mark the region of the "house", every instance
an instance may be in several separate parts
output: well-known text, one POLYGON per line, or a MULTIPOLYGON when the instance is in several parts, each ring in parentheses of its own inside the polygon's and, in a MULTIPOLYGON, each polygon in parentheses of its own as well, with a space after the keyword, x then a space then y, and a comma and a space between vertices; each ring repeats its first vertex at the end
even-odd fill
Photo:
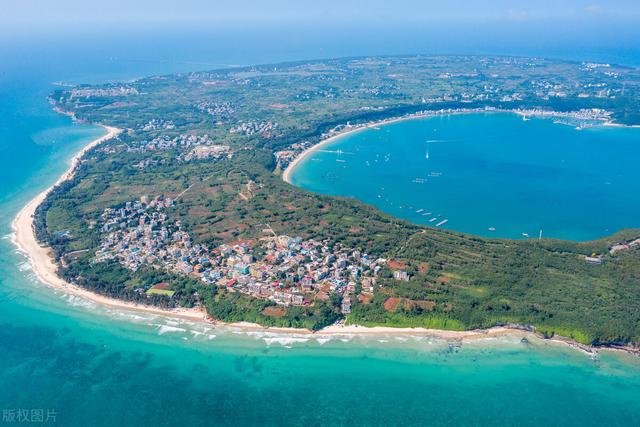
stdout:
POLYGON ((374 291, 375 282, 375 278, 369 277, 363 277, 361 282, 363 291, 373 293, 374 291))
POLYGON ((585 256, 585 261, 589 264, 594 265, 598 265, 602 264, 602 258, 599 256, 585 256))
POLYGON ((343 299, 341 305, 341 310, 343 314, 347 314, 351 312, 351 303, 350 298, 347 294, 343 299))
POLYGON ((394 270, 393 273, 393 278, 396 280, 405 281, 409 281, 409 275, 406 271, 400 270, 394 270))

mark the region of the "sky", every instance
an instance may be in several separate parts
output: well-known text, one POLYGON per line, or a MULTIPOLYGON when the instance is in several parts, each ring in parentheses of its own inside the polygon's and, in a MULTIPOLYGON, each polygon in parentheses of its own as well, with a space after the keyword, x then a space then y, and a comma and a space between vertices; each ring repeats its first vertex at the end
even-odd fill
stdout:
MULTIPOLYGON (((275 53, 264 58, 301 58, 364 54, 441 53, 554 54, 565 57, 584 57, 589 52, 633 50, 635 58, 640 58, 640 0, 275 0, 0 0, 0 50, 21 49, 25 40, 43 49, 81 40, 91 44, 97 50, 120 39, 142 56, 149 51, 162 51, 168 40, 175 40, 171 56, 178 56, 180 47, 197 43, 222 44, 240 49, 253 49, 257 56, 262 50, 275 53)), ((214 55, 214 49, 202 46, 214 55)), ((203 55, 194 53, 191 57, 196 58, 203 55)))
POLYGON ((133 24, 144 25, 174 25, 187 23, 201 25, 229 25, 246 24, 271 25, 296 22, 319 24, 343 23, 368 24, 397 22, 402 23, 433 23, 444 22, 472 23, 546 22, 559 21, 575 23, 583 23, 597 21, 621 21, 630 22, 640 17, 640 0, 475 0, 394 0, 180 0, 92 0, 3 0, 0 12, 0 27, 16 30, 33 30, 37 26, 61 29, 65 28, 133 24))

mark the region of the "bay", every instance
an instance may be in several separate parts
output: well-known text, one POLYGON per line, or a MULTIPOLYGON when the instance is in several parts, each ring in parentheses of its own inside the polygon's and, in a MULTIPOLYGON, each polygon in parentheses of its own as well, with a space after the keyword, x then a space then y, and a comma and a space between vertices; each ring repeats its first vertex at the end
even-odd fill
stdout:
POLYGON ((316 192, 354 198, 373 205, 390 214, 417 223, 441 227, 488 237, 526 238, 550 237, 583 241, 608 236, 621 229, 640 226, 640 169, 636 166, 640 155, 640 129, 608 126, 583 127, 554 122, 550 119, 525 119, 512 113, 475 113, 449 115, 401 121, 344 135, 304 158, 292 172, 291 180, 294 185, 316 192))

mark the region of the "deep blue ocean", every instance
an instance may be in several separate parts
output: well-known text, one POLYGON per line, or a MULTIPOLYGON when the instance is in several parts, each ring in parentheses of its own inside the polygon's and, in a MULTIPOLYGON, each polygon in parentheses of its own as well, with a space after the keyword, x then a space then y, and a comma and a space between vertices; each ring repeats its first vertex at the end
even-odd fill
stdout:
POLYGON ((372 338, 285 336, 225 329, 157 316, 104 308, 79 298, 52 291, 35 280, 27 262, 11 242, 10 222, 20 208, 64 171, 72 154, 102 132, 96 127, 75 124, 51 111, 45 99, 54 81, 91 82, 137 78, 146 75, 241 64, 368 53, 405 53, 420 46, 388 43, 382 46, 344 44, 338 36, 324 43, 293 38, 286 43, 253 43, 241 38, 173 36, 111 40, 106 36, 84 41, 32 40, 23 44, 13 41, 0 45, 0 236, 0 376, 0 425, 27 424, 14 418, 20 413, 43 414, 51 425, 73 426, 326 425, 482 425, 486 426, 593 425, 635 425, 640 411, 640 360, 627 355, 603 352, 597 359, 563 346, 533 339, 528 345, 510 337, 455 346, 434 339, 390 336, 372 338))

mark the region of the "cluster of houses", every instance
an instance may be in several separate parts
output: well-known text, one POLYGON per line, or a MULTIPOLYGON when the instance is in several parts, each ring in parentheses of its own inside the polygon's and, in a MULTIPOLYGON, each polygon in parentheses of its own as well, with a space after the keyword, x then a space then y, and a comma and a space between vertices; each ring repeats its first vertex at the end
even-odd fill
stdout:
POLYGON ((186 148, 203 145, 215 145, 213 139, 206 135, 180 134, 180 135, 172 137, 168 135, 164 135, 156 137, 150 140, 145 140, 137 141, 134 146, 128 146, 128 152, 143 152, 141 153, 160 150, 169 150, 179 148, 186 148))
POLYGON ((197 145, 189 151, 178 156, 177 160, 185 162, 193 160, 214 160, 226 158, 231 158, 233 154, 231 148, 225 145, 197 145))
POLYGON ((235 126, 230 129, 230 133, 243 135, 245 136, 260 135, 265 138, 271 137, 273 133, 278 126, 278 124, 270 121, 265 122, 247 121, 241 121, 235 126))
POLYGON ((211 116, 217 120, 223 120, 227 119, 231 117, 235 111, 235 107, 229 102, 223 102, 203 101, 195 104, 195 108, 199 111, 207 114, 211 116))
MULTIPOLYGON (((215 144, 213 139, 206 135, 181 134, 174 137, 166 135, 159 136, 149 140, 144 140, 136 143, 132 146, 128 146, 127 150, 130 152, 143 153, 154 151, 179 149, 183 152, 177 156, 176 159, 184 162, 194 160, 230 158, 233 153, 229 146, 215 144)), ((144 160, 134 166, 140 168, 151 166, 152 160, 144 160)))
POLYGON ((640 238, 639 238, 632 241, 624 243, 619 243, 615 244, 610 247, 610 254, 613 255, 617 253, 618 252, 624 251, 635 247, 640 246, 640 238))
MULTIPOLYGON (((615 243, 609 247, 609 254, 613 256, 618 253, 626 251, 640 246, 640 238, 633 239, 635 240, 619 243, 615 243)), ((584 257, 585 261, 589 264, 596 265, 600 265, 604 262, 602 256, 594 253, 589 256, 584 257)))
POLYGON ((176 127, 174 122, 170 120, 158 119, 151 119, 145 124, 139 128, 143 131, 166 130, 172 130, 176 127))
POLYGON ((174 201, 169 198, 157 197, 151 200, 144 196, 140 201, 129 202, 117 209, 108 208, 103 212, 101 230, 103 237, 100 247, 96 252, 96 262, 116 261, 134 271, 146 266, 151 266, 180 274, 190 275, 208 285, 226 288, 229 292, 238 292, 273 301, 283 305, 311 305, 318 300, 330 300, 333 296, 340 299, 342 313, 350 313, 352 297, 362 294, 364 298, 372 296, 376 289, 376 276, 387 260, 381 258, 375 259, 359 251, 326 241, 305 240, 284 235, 275 235, 262 238, 257 242, 239 241, 210 248, 203 244, 195 243, 179 222, 169 220, 165 210, 174 206, 174 201))
POLYGON ((106 87, 100 88, 75 88, 71 90, 70 99, 78 98, 99 97, 112 97, 121 96, 138 95, 139 91, 135 87, 131 87, 119 85, 119 86, 106 87))

